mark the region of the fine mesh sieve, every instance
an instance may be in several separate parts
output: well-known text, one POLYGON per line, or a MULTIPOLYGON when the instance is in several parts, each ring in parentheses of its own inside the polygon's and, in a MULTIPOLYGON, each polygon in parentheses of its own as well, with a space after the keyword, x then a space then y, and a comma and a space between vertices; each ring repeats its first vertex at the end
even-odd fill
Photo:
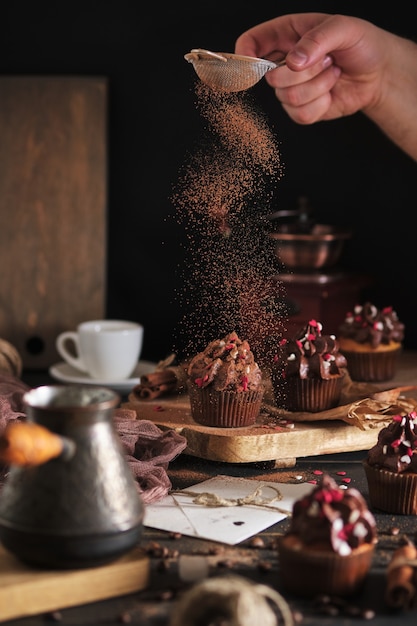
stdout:
POLYGON ((269 71, 278 67, 285 65, 285 60, 276 63, 271 61, 255 57, 246 56, 229 53, 217 53, 202 49, 192 49, 190 53, 183 56, 188 62, 193 64, 195 70, 200 80, 209 86, 213 89, 228 92, 234 92, 243 91, 253 86, 269 71))

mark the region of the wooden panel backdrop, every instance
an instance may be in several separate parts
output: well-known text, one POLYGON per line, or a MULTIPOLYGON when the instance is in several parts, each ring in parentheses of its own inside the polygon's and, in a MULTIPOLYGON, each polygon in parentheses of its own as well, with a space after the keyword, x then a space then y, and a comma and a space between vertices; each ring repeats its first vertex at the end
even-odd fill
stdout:
POLYGON ((0 336, 15 345, 22 357, 25 369, 44 369, 58 360, 54 340, 61 330, 74 328, 80 321, 103 317, 105 313, 106 259, 106 173, 107 161, 106 148, 107 81, 100 77, 20 76, 0 76, 0 336))

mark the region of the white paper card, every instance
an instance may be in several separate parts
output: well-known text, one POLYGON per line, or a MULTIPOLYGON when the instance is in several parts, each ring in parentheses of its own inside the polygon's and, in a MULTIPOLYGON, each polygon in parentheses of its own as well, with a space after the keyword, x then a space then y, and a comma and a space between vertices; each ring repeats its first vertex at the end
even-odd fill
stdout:
POLYGON ((168 496, 159 502, 146 506, 143 525, 162 530, 233 545, 241 542, 284 519, 291 513, 294 501, 311 492, 313 486, 309 483, 291 484, 268 482, 220 475, 168 496), (243 504, 227 506, 209 506, 192 502, 195 496, 202 493, 210 494, 216 498, 231 503, 244 498, 255 501, 259 504, 243 504), (283 497, 279 500, 271 501, 279 495, 283 497))

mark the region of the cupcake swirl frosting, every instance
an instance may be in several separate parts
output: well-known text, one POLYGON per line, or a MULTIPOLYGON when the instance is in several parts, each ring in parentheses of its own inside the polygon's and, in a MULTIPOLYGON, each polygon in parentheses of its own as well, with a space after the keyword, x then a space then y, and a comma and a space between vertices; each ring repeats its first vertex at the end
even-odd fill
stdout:
POLYGON ((402 343, 404 336, 404 324, 398 320, 398 316, 391 306, 379 310, 373 303, 368 302, 363 305, 356 305, 353 312, 347 313, 344 321, 339 328, 339 333, 340 337, 348 338, 362 344, 369 343, 373 348, 377 348, 381 344, 388 344, 392 342, 402 343))
POLYGON ((395 415, 389 425, 379 431, 377 443, 368 451, 367 460, 370 465, 379 468, 383 468, 397 473, 408 472, 417 473, 417 412, 413 411, 405 415, 395 415))
POLYGON ((312 378, 328 379, 343 374, 343 369, 347 367, 346 357, 339 351, 339 344, 335 336, 322 334, 322 324, 315 320, 310 320, 293 339, 283 339, 280 343, 280 354, 275 358, 282 362, 283 369, 282 374, 284 378, 298 376, 303 379, 312 378))
POLYGON ((187 367, 187 371, 190 381, 200 388, 204 388, 209 386, 218 391, 234 391, 241 392, 259 390, 262 386, 262 374, 260 368, 255 360, 254 355, 247 340, 241 340, 235 331, 220 339, 214 340, 201 352, 192 359, 187 367))
POLYGON ((376 543, 377 539, 376 522, 362 494, 356 488, 341 489, 330 475, 324 473, 320 483, 308 494, 294 503, 289 533, 298 536, 304 545, 319 548, 329 548, 338 554, 344 556, 349 555, 352 551, 365 543, 376 543))

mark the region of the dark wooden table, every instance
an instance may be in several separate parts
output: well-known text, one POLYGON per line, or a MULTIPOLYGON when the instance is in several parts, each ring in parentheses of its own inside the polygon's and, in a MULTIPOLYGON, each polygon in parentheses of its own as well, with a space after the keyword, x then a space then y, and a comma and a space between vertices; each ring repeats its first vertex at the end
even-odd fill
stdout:
MULTIPOLYGON (((76 607, 59 609, 53 613, 18 619, 8 623, 18 626, 42 626, 53 623, 65 625, 104 626, 128 623, 144 626, 168 626, 181 595, 194 584, 181 579, 179 568, 180 558, 186 555, 206 557, 209 577, 235 574, 269 586, 282 594, 293 612, 295 624, 310 626, 359 626, 365 623, 379 626, 416 624, 417 610, 392 611, 384 601, 386 568, 395 550, 406 537, 414 541, 417 529, 416 516, 387 515, 374 511, 377 522, 379 539, 370 573, 361 592, 342 603, 334 605, 294 596, 285 592, 280 584, 280 571, 276 547, 277 538, 288 529, 288 519, 269 527, 257 536, 235 546, 183 536, 177 537, 167 532, 145 527, 140 543, 150 557, 151 567, 150 583, 145 590, 125 596, 76 607)), ((362 463, 366 452, 362 451, 297 459, 296 466, 278 470, 269 462, 245 464, 226 464, 203 460, 183 454, 170 463, 168 472, 174 489, 182 489, 220 474, 262 480, 282 482, 300 482, 299 475, 306 481, 316 478, 315 469, 330 473, 340 484, 342 470, 352 480, 348 485, 358 488, 368 499, 368 491, 362 463)), ((407 384, 414 382, 414 360, 408 354, 407 384)), ((36 385, 40 383, 40 376, 27 379, 36 385)), ((277 611, 278 624, 284 624, 277 611)))
MULTIPOLYGON (((65 625, 83 625, 87 626, 129 623, 145 626, 166 626, 181 594, 192 584, 180 579, 178 567, 182 555, 206 556, 209 569, 209 576, 223 576, 229 574, 236 574, 272 587, 282 594, 293 611, 298 623, 309 625, 335 625, 352 626, 371 621, 377 626, 392 624, 416 624, 417 611, 394 612, 384 604, 385 571, 394 551, 404 536, 414 539, 417 526, 415 517, 375 513, 378 527, 379 539, 371 572, 361 593, 349 600, 346 607, 335 608, 315 601, 294 597, 284 592, 281 587, 279 565, 276 549, 276 540, 287 528, 288 520, 281 521, 257 535, 261 542, 249 540, 232 547, 219 543, 184 536, 174 537, 169 533, 145 527, 141 542, 151 560, 151 572, 150 583, 146 590, 126 596, 72 608, 66 608, 49 614, 13 620, 14 626, 39 626, 55 622, 65 625), (358 615, 351 616, 352 609, 358 609, 358 615)), ((361 461, 364 453, 329 455, 298 461, 296 466, 290 470, 271 469, 266 466, 233 466, 198 460, 183 455, 170 464, 169 474, 174 488, 183 488, 219 474, 224 474, 271 481, 290 481, 301 473, 306 480, 315 479, 314 470, 320 469, 335 476, 338 471, 346 471, 351 480, 350 486, 356 486, 367 498, 367 488, 361 461)))

